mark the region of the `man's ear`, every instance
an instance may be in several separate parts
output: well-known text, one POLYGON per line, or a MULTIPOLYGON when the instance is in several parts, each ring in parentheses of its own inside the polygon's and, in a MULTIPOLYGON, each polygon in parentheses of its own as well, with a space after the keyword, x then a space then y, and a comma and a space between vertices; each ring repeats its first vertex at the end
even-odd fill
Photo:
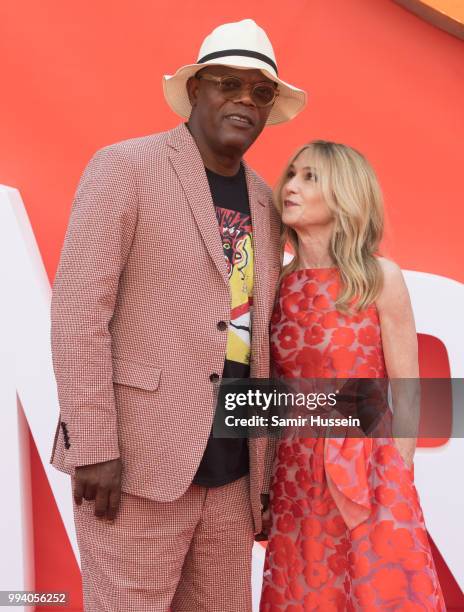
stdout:
POLYGON ((199 80, 194 77, 190 77, 187 81, 186 86, 187 92, 192 109, 196 104, 198 94, 199 84, 199 80))

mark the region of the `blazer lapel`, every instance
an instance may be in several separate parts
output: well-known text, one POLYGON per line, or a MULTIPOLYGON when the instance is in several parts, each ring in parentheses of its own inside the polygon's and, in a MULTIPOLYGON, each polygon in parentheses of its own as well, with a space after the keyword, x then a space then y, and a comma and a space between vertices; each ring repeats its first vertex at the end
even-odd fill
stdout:
POLYGON ((269 221, 268 198, 261 188, 257 184, 255 177, 247 164, 245 164, 246 175, 252 223, 253 239, 254 272, 253 293, 252 354, 254 349, 257 349, 261 334, 264 329, 261 329, 261 322, 266 321, 268 286, 268 263, 269 235, 269 221))
POLYGON ((203 161, 193 138, 184 123, 171 131, 169 143, 172 149, 169 157, 186 195, 197 225, 206 247, 213 261, 227 286, 229 286, 228 274, 217 219, 205 170, 203 161))

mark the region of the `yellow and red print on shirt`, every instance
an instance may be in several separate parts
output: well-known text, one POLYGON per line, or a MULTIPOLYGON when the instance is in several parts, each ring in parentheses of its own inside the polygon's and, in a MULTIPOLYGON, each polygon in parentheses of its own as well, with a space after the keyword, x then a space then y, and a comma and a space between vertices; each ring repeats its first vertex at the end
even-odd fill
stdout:
POLYGON ((231 313, 226 354, 226 360, 248 365, 250 360, 251 313, 253 285, 253 261, 252 228, 250 215, 216 206, 216 213, 222 240, 224 255, 226 260, 231 292, 231 313))

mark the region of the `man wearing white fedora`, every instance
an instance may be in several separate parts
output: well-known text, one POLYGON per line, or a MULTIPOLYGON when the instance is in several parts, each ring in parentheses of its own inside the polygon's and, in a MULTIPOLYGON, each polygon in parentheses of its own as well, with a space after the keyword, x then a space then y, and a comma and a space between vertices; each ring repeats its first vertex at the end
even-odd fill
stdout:
POLYGON ((269 477, 265 440, 217 439, 212 434, 215 383, 222 377, 267 377, 269 373, 268 327, 279 270, 279 222, 274 211, 269 186, 241 159, 265 126, 290 120, 304 108, 305 93, 279 79, 273 49, 265 32, 250 19, 217 27, 204 41, 197 61, 163 78, 164 94, 171 109, 189 121, 170 131, 103 147, 90 161, 79 184, 54 285, 52 304, 52 348, 61 412, 51 459, 57 468, 73 476, 76 527, 81 556, 85 610, 116 612, 248 612, 251 608, 251 551, 254 533, 261 532, 261 493, 265 493, 269 477))

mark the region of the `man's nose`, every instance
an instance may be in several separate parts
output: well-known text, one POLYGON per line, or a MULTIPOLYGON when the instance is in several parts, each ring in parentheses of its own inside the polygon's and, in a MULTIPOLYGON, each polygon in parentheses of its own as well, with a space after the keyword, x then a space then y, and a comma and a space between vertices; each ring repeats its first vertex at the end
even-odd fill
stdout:
POLYGON ((252 92, 253 85, 249 84, 250 85, 244 84, 241 88, 237 96, 234 100, 234 102, 239 102, 247 105, 256 106, 255 102, 253 101, 251 92, 252 92))

